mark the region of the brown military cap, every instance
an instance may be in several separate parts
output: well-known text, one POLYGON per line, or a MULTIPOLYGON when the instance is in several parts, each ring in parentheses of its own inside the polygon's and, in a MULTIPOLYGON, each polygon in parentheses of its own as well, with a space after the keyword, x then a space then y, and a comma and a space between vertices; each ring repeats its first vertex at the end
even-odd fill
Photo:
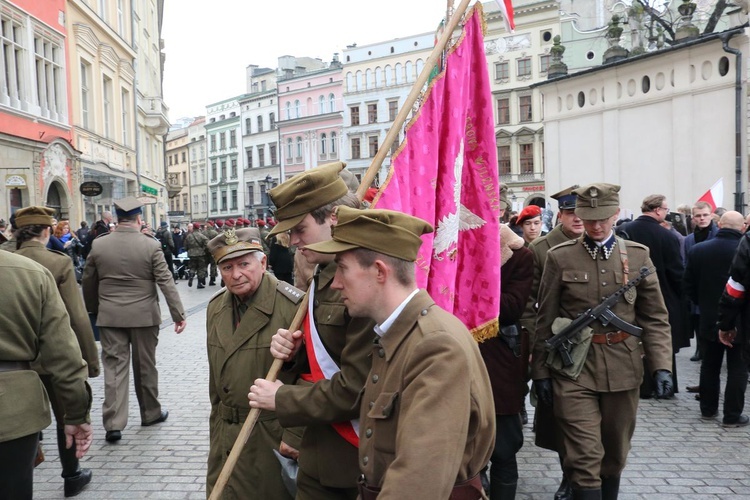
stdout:
POLYGON ((364 248, 393 257, 408 261, 415 261, 422 242, 420 235, 433 232, 433 227, 424 220, 396 211, 380 209, 373 209, 363 210, 340 206, 337 210, 337 223, 331 228, 332 240, 305 246, 307 249, 324 254, 339 253, 358 248, 364 248))
POLYGON ((508 185, 504 183, 500 183, 499 187, 499 191, 500 209, 505 210, 510 209, 510 204, 508 200, 508 185))
POLYGON ((275 215, 278 223, 270 232, 269 236, 292 229, 309 213, 337 200, 347 194, 348 189, 346 184, 338 174, 346 165, 342 162, 337 162, 320 166, 296 175, 288 180, 270 190, 268 194, 277 209, 275 215))
POLYGON ((129 216, 136 215, 142 213, 142 209, 143 203, 134 197, 130 196, 125 198, 118 200, 114 202, 115 209, 117 216, 129 216))
POLYGON ((55 214, 55 210, 47 207, 35 206, 31 206, 16 211, 15 226, 17 228, 34 225, 53 226, 53 218, 55 214))
POLYGON ((208 249, 217 264, 225 260, 242 256, 248 253, 257 251, 262 252, 263 250, 260 234, 258 228, 247 228, 239 229, 229 228, 209 241, 208 245, 208 249))
POLYGON ((572 192, 576 189, 580 187, 580 186, 576 184, 558 192, 554 194, 550 195, 550 197, 558 202, 558 210, 571 210, 576 208, 576 195, 572 192))
POLYGON ((576 203, 575 214, 580 218, 584 220, 599 220, 606 219, 615 215, 619 208, 619 194, 620 186, 606 183, 597 183, 574 189, 572 193, 576 195, 576 203))

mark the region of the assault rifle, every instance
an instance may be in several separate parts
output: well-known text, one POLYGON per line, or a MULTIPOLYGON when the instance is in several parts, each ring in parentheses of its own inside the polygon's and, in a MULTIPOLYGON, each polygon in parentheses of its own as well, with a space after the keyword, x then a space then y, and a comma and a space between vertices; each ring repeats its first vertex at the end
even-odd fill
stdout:
POLYGON ((618 329, 637 337, 641 337, 642 329, 619 318, 611 309, 626 292, 637 285, 645 278, 654 271, 654 267, 650 268, 644 266, 640 270, 639 275, 629 281, 619 289, 596 306, 587 310, 579 315, 563 329, 545 342, 547 351, 558 350, 565 368, 574 364, 568 348, 572 345, 571 338, 596 320, 605 326, 611 324, 618 329))

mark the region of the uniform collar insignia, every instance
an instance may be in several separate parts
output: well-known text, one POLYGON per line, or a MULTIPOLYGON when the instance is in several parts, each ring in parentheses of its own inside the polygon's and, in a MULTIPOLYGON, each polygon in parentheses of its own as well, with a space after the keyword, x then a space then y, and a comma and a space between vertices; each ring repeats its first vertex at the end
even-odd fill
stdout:
POLYGON ((608 260, 612 253, 616 244, 616 239, 614 234, 600 246, 590 239, 586 233, 581 240, 582 244, 588 253, 595 261, 600 254, 603 260, 608 260))

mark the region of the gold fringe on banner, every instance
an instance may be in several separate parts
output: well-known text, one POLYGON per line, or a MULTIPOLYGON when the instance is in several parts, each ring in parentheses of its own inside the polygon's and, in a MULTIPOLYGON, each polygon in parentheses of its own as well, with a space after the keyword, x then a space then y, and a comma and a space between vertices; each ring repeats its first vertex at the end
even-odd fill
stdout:
POLYGON ((481 343, 485 341, 498 336, 499 330, 499 323, 498 319, 494 319, 484 324, 474 328, 471 331, 472 336, 477 343, 481 343))

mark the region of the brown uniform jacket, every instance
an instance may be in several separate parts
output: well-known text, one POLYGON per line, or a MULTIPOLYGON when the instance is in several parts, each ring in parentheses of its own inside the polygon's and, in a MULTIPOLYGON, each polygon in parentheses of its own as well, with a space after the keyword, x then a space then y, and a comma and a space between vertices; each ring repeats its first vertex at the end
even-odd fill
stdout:
POLYGON ((95 239, 84 269, 82 284, 85 302, 88 312, 97 315, 97 325, 106 327, 135 328, 154 326, 161 324, 161 317, 156 286, 158 285, 166 300, 173 321, 177 322, 186 319, 182 303, 159 243, 156 239, 141 233, 137 228, 120 225, 113 231, 95 239))
MULTIPOLYGON (((339 292, 330 288, 337 266, 333 262, 323 268, 311 286, 315 286, 313 310, 315 323, 322 341, 328 351, 341 370, 329 380, 323 380, 311 384, 300 379, 297 385, 285 385, 278 390, 275 400, 278 418, 283 426, 306 426, 300 449, 299 466, 307 475, 319 479, 322 485, 337 488, 355 488, 360 471, 357 462, 357 449, 337 433, 330 423, 350 421, 359 417, 358 398, 370 368, 369 354, 375 335, 373 331, 374 321, 358 318, 352 319, 347 315, 339 292)), ((304 347, 300 350, 294 370, 299 373, 310 372, 304 347)))
MULTIPOLYGON (((661 369, 672 371, 672 349, 668 317, 656 274, 652 273, 622 298, 611 310, 624 321, 637 325, 643 329, 641 339, 631 336, 616 344, 591 344, 584 367, 576 383, 590 390, 601 392, 625 391, 639 387, 643 374, 642 351, 647 356, 653 371, 661 369)), ((539 309, 537 317, 537 334, 532 359, 532 379, 550 378, 550 372, 544 364, 546 352, 544 341, 552 336, 551 326, 556 317, 573 318, 590 307, 594 307, 624 284, 623 267, 618 241, 607 261, 598 256, 595 261, 582 245, 580 237, 549 250, 539 291, 539 309)), ((653 268, 647 247, 631 241, 622 240, 626 245, 631 280, 644 265, 653 268)), ((616 331, 612 326, 605 327, 598 320, 591 324, 595 334, 616 331)))
POLYGON ((487 464, 495 443, 495 414, 489 378, 476 343, 466 328, 457 318, 438 307, 424 290, 420 290, 409 302, 390 328, 372 347, 372 367, 363 393, 361 406, 359 463, 368 485, 382 488, 379 499, 447 499, 455 483, 472 478, 487 464))
POLYGON ((59 251, 49 250, 41 243, 37 241, 25 241, 15 253, 29 258, 39 263, 49 270, 55 279, 57 286, 70 318, 70 324, 76 336, 84 359, 88 365, 88 377, 97 377, 100 373, 99 355, 90 321, 87 313, 77 284, 73 267, 70 257, 59 251))
MULTIPOLYGON (((70 327, 70 320, 51 273, 41 265, 27 258, 7 252, 0 252, 0 274, 4 280, 4 286, 0 286, 0 304, 4 305, 0 319, 0 360, 27 362, 38 360, 50 374, 65 409, 65 424, 80 424, 88 421, 91 402, 90 390, 86 382, 87 370, 75 337, 70 327)), ((50 425, 50 404, 38 374, 32 370, 0 371, 0 443, 36 433, 50 425)))
MULTIPOLYGON (((209 361, 210 437, 207 478, 207 494, 210 494, 231 449, 250 410, 247 395, 254 380, 265 377, 273 362, 269 349, 272 336, 280 328, 288 328, 292 322, 299 302, 305 294, 265 273, 258 289, 250 299, 239 325, 235 328, 233 306, 234 296, 224 288, 209 303, 207 311, 207 349, 209 361)), ((279 462, 271 450, 279 448, 283 432, 285 441, 295 447, 299 439, 284 431, 273 412, 262 411, 224 492, 228 498, 279 499, 291 499, 282 482, 279 462)), ((295 376, 282 372, 278 379, 286 383, 294 383, 295 376)), ((302 429, 295 429, 294 434, 300 434, 302 429)))

